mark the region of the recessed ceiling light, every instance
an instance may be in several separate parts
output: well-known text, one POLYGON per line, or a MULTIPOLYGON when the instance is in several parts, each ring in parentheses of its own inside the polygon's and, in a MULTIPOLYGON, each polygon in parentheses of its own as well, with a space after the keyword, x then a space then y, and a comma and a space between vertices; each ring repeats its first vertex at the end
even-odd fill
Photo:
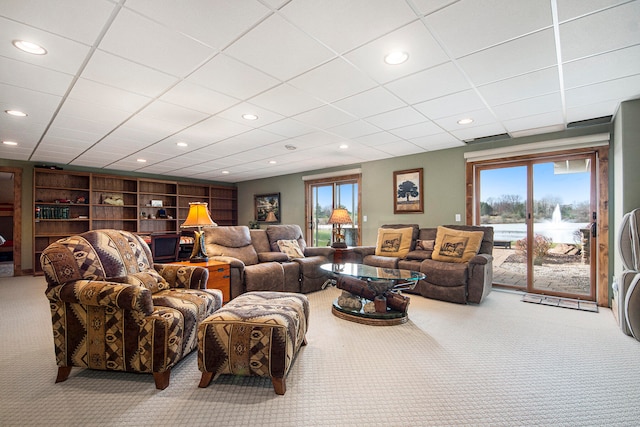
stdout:
POLYGON ((220 173, 224 174, 228 174, 231 173, 227 170, 224 170, 220 173))
POLYGON ((181 142, 183 141, 179 142, 176 145, 180 147, 186 147, 189 145, 185 142, 181 142))
POLYGON ((18 144, 17 142, 11 141, 2 141, 2 143, 6 145, 17 146, 18 144))
POLYGON ((6 113, 13 116, 20 117, 26 117, 27 115, 27 114, 21 111, 17 110, 5 110, 5 114, 6 113))
POLYGON ((464 118, 457 121, 457 123, 461 125, 464 125, 473 123, 474 120, 471 118, 464 118))
POLYGON ((342 144, 338 147, 341 149, 347 149, 349 146, 346 144, 342 144))
POLYGON ((386 55, 384 59, 385 63, 386 63, 390 65, 396 65, 401 64, 407 61, 409 57, 409 53, 402 51, 395 51, 386 55))
POLYGON ((257 120, 258 118, 258 116, 254 114, 244 114, 242 117, 246 120, 257 120))
POLYGON ((45 55, 48 51, 40 45, 34 43, 22 40, 13 40, 12 43, 15 47, 25 52, 37 55, 45 55))
POLYGON ((275 164, 278 162, 274 160, 270 160, 269 163, 270 164, 275 164))
POLYGON ((141 163, 145 163, 148 161, 145 159, 140 158, 136 160, 138 161, 137 162, 141 163))

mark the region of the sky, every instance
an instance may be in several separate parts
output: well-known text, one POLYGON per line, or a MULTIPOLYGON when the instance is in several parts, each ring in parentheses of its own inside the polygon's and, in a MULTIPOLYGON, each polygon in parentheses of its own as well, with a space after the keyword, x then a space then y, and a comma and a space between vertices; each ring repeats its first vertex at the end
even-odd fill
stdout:
MULTIPOLYGON (((547 196, 560 197, 563 205, 590 201, 590 173, 586 172, 578 173, 554 174, 553 162, 534 164, 534 199, 540 199, 547 196)), ((503 195, 521 195, 523 202, 526 198, 526 166, 521 166, 487 170, 481 171, 481 200, 485 201, 489 198, 499 199, 503 195)))

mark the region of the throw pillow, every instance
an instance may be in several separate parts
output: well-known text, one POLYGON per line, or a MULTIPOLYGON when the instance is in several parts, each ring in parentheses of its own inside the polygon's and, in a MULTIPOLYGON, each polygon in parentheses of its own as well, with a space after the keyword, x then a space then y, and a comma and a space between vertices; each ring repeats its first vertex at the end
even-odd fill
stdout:
POLYGON ((404 228, 390 229, 380 228, 378 231, 375 255, 382 256, 403 258, 410 251, 412 240, 413 228, 404 228))
POLYGON ((297 240, 278 240, 277 243, 279 250, 287 255, 289 259, 298 258, 303 258, 305 257, 299 245, 297 240))
POLYGON ((456 230, 440 226, 438 226, 434 251, 432 255, 432 259, 439 261, 458 263, 466 263, 478 253, 485 233, 481 231, 468 231, 456 230))
POLYGON ((433 251, 435 246, 435 240, 417 240, 416 246, 416 250, 426 250, 433 251))

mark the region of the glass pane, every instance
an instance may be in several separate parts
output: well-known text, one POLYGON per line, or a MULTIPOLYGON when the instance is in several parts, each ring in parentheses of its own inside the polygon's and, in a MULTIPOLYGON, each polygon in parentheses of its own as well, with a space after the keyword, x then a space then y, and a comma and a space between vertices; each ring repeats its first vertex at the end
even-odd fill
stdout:
POLYGON ((533 289, 540 291, 549 291, 581 295, 590 295, 591 291, 589 250, 590 236, 590 196, 591 192, 590 159, 580 159, 538 163, 533 165, 533 249, 533 289))
POLYGON ((312 242, 312 246, 326 246, 331 244, 332 234, 332 226, 327 223, 333 208, 333 184, 323 185, 312 186, 312 242))
POLYGON ((357 183, 339 183, 337 186, 336 207, 346 208, 352 220, 352 224, 342 226, 342 231, 345 236, 345 241, 348 246, 355 246, 358 244, 357 240, 358 222, 358 198, 357 200, 358 188, 357 183))
POLYGON ((492 169, 484 169, 480 171, 480 224, 492 226, 494 230, 494 283, 526 288, 527 282, 526 256, 516 250, 516 243, 526 237, 527 170, 526 166, 517 166, 492 169))

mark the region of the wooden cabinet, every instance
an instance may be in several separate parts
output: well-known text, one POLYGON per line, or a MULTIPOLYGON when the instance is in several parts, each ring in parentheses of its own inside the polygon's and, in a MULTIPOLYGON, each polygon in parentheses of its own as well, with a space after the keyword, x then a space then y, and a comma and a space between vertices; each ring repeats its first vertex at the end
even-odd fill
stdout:
POLYGON ((207 289, 220 289, 223 294, 223 302, 225 303, 230 300, 230 264, 218 261, 209 260, 201 263, 192 263, 188 261, 177 262, 172 264, 206 267, 209 271, 209 277, 207 283, 207 289))
POLYGON ((237 225, 237 191, 236 187, 139 178, 126 176, 34 168, 33 211, 33 265, 35 274, 42 274, 39 258, 43 250, 50 244, 61 238, 94 229, 113 228, 144 234, 179 232, 181 223, 186 219, 190 202, 201 201, 208 203, 213 220, 220 225, 237 225))

